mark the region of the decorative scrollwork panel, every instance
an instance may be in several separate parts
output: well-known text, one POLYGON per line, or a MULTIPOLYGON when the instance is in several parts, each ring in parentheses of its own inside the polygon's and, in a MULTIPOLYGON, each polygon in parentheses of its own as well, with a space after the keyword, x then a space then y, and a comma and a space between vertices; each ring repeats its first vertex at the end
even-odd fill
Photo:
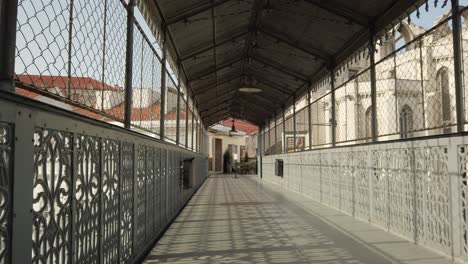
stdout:
POLYGON ((137 154, 137 172, 136 181, 137 187, 136 189, 137 193, 135 194, 137 198, 136 211, 136 227, 135 225, 136 233, 135 242, 137 248, 141 248, 144 244, 146 239, 145 233, 146 217, 146 166, 146 147, 139 144, 137 154))
POLYGON ((145 192, 146 196, 145 198, 146 202, 146 235, 147 239, 151 239, 155 235, 154 230, 154 181, 155 177, 154 154, 154 149, 151 147, 146 147, 146 184, 145 188, 146 188, 145 192))
POLYGON ((389 161, 390 161, 389 174, 389 222, 389 229, 404 236, 412 240, 414 236, 414 193, 415 189, 414 182, 414 155, 413 149, 395 149, 388 153, 390 154, 389 161))
POLYGON ((121 174, 120 143, 116 141, 108 140, 103 140, 102 146, 103 156, 102 194, 102 203, 103 227, 101 232, 103 253, 103 261, 107 264, 118 263, 118 250, 120 234, 119 214, 120 210, 119 205, 120 186, 119 182, 121 174))
POLYGON ((354 158, 353 159, 354 153, 352 152, 345 153, 341 153, 339 162, 341 162, 341 172, 340 170, 341 179, 340 202, 341 210, 351 215, 353 214, 354 208, 354 197, 353 192, 354 186, 354 175, 355 171, 353 162, 354 158))
POLYGON ((153 194, 154 206, 154 211, 155 219, 154 224, 156 232, 157 233, 160 231, 161 227, 161 151, 159 148, 155 148, 154 151, 154 163, 155 169, 154 190, 153 194))
POLYGON ((368 160, 368 156, 367 152, 363 151, 359 151, 357 152, 353 152, 354 156, 353 160, 355 168, 354 178, 355 182, 354 186, 355 204, 355 216, 364 220, 369 220, 370 204, 369 174, 369 169, 367 164, 368 160))
POLYGON ((122 145, 122 155, 121 193, 121 197, 120 234, 120 256, 121 262, 126 262, 130 260, 133 254, 133 230, 134 228, 133 223, 134 189, 133 177, 134 173, 133 171, 134 165, 134 153, 132 144, 124 142, 122 145))
POLYGON ((100 161, 101 163, 100 154, 100 142, 97 138, 79 135, 75 138, 76 160, 76 171, 74 181, 74 197, 76 202, 75 211, 73 215, 75 226, 75 248, 74 257, 76 263, 99 263, 99 240, 100 236, 99 232, 100 216, 100 161))
POLYGON ((33 232, 32 239, 32 263, 66 263, 70 262, 70 255, 72 247, 71 238, 71 220, 72 176, 72 134, 53 130, 43 129, 36 129, 34 137, 34 166, 33 189, 33 204, 32 208, 33 218, 32 228, 33 232))
POLYGON ((415 157, 416 162, 417 210, 417 223, 418 227, 416 239, 427 245, 432 246, 448 253, 451 246, 450 236, 449 207, 449 184, 447 147, 429 147, 417 149, 415 157))
POLYGON ((372 178, 372 210, 371 219, 373 223, 380 225, 387 228, 388 222, 388 166, 389 150, 378 150, 372 152, 373 164, 374 171, 371 176, 372 178))
POLYGON ((463 145, 458 147, 459 169, 459 182, 458 182, 460 190, 460 207, 461 225, 460 240, 462 244, 462 254, 468 257, 468 145, 463 145))
POLYGON ((12 206, 11 197, 12 162, 12 129, 10 125, 4 123, 0 123, 0 263, 5 264, 10 263, 10 249, 11 216, 12 206))

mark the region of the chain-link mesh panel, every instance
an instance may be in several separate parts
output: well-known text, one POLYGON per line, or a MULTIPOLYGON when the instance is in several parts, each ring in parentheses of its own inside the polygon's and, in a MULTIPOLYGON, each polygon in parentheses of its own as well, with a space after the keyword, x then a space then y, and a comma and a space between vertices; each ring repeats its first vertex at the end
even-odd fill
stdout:
POLYGON ((294 121, 293 116, 289 116, 291 117, 286 118, 284 122, 285 122, 284 135, 285 133, 285 151, 288 152, 293 152, 294 150, 294 121))
POLYGON ((345 142, 351 142, 357 140, 365 139, 370 136, 370 124, 366 123, 371 121, 366 118, 365 112, 369 109, 371 104, 370 93, 370 70, 365 70, 342 85, 335 90, 335 106, 336 140, 338 143, 345 142))
POLYGON ((126 9, 119 0, 113 0, 93 2, 81 0, 69 1, 21 0, 18 6, 16 53, 16 87, 36 91, 40 93, 93 112, 99 112, 99 116, 92 115, 89 111, 85 111, 55 102, 55 105, 96 118, 107 116, 117 120, 123 120, 123 108, 114 109, 124 101, 124 70, 126 33, 126 9))
POLYGON ((187 147, 188 149, 192 149, 193 135, 192 131, 193 127, 192 112, 191 110, 188 110, 188 114, 187 131, 187 147))
POLYGON ((165 124, 164 122, 165 129, 165 137, 169 140, 175 142, 177 134, 176 133, 177 111, 177 107, 178 89, 176 84, 169 73, 170 72, 166 72, 166 85, 165 83, 166 90, 166 94, 165 101, 166 99, 165 124))
POLYGON ((186 132, 187 127, 186 116, 187 115, 186 108, 186 102, 183 98, 183 96, 181 93, 180 103, 179 114, 180 118, 179 129, 179 144, 183 146, 187 145, 186 144, 186 132))
POLYGON ((275 152, 276 154, 280 154, 283 153, 283 124, 282 117, 279 119, 278 120, 276 126, 276 147, 275 152))
POLYGON ((296 151, 303 151, 309 148, 309 109, 310 108, 306 107, 296 112, 295 122, 296 130, 296 136, 295 147, 296 151))

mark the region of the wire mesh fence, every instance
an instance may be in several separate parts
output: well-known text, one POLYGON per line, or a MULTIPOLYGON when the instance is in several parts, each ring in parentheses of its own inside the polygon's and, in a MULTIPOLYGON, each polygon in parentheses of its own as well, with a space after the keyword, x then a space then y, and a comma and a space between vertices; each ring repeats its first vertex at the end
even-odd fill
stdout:
MULTIPOLYGON (((168 57, 166 63, 167 69, 165 78, 166 96, 165 109, 161 109, 163 62, 161 58, 160 36, 136 7, 133 25, 133 40, 127 39, 127 31, 128 1, 118 0, 93 1, 77 0, 59 1, 37 0, 19 0, 18 6, 15 71, 16 90, 18 94, 36 99, 88 117, 112 123, 121 124, 125 119, 126 104, 130 105, 130 125, 138 131, 159 137, 161 129, 161 118, 165 117, 165 140, 175 144, 177 137, 177 116, 181 117, 179 131, 184 147, 186 134, 192 134, 192 125, 187 133, 185 104, 177 109, 178 93, 178 69, 168 57), (126 95, 125 82, 127 77, 126 70, 128 58, 131 60, 131 102, 125 102, 126 95), (128 41, 132 43, 132 56, 127 56, 128 41)), ((185 86, 181 102, 187 101, 187 93, 185 86)))
MULTIPOLYGON (((453 25, 454 17, 450 1, 434 1, 432 6, 426 1, 402 14, 399 20, 393 22, 375 35, 373 43, 368 42, 329 72, 333 72, 334 101, 332 101, 331 90, 332 81, 329 74, 312 83, 310 97, 310 132, 306 113, 297 106, 302 99, 296 100, 296 130, 284 132, 295 134, 297 138, 305 130, 306 139, 310 134, 311 142, 305 149, 330 146, 334 143, 339 144, 354 144, 371 141, 373 137, 373 114, 372 99, 375 95, 375 140, 382 141, 452 133, 457 131, 457 112, 456 75, 460 76, 462 103, 467 108, 466 90, 467 76, 463 73, 468 52, 466 52, 468 25, 465 18, 468 14, 468 7, 462 7, 467 1, 461 1, 460 10, 457 15, 460 20, 460 38, 461 50, 454 50, 454 35, 457 36, 453 25), (457 72, 455 56, 461 56, 461 70, 457 72), (375 83, 372 83, 372 74, 375 70, 375 83), (374 58, 375 64, 371 64, 371 54, 374 58), (336 136, 335 142, 332 141, 333 131, 336 136), (374 95, 371 87, 375 87, 374 95)), ((467 110, 461 113, 465 124, 467 119, 467 110)))
MULTIPOLYGON (((116 107, 124 101, 124 86, 126 26, 126 8, 122 2, 115 0, 93 2, 80 0, 72 1, 21 0, 18 4, 18 9, 15 70, 17 90, 22 94, 26 93, 23 89, 37 92, 81 108, 78 112, 84 113, 83 109, 98 113, 103 117, 109 117, 116 120, 123 120, 123 112, 116 107)), ((74 108, 61 104, 55 104, 72 110, 74 108)))

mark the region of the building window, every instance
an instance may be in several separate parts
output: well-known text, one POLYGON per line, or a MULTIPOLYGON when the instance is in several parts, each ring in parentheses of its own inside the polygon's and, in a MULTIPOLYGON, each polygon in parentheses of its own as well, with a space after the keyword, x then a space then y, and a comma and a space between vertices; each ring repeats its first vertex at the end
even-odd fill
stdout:
POLYGON ((452 119, 451 102, 450 97, 451 99, 449 84, 449 74, 447 68, 446 69, 445 67, 440 69, 437 73, 436 78, 437 82, 437 86, 441 94, 441 104, 442 114, 441 112, 442 119, 442 123, 441 125, 445 126, 451 124, 452 119))
POLYGON ((412 131, 413 129, 413 112, 411 108, 409 106, 405 105, 400 112, 400 128, 401 138, 406 138, 408 137, 408 133, 412 131))

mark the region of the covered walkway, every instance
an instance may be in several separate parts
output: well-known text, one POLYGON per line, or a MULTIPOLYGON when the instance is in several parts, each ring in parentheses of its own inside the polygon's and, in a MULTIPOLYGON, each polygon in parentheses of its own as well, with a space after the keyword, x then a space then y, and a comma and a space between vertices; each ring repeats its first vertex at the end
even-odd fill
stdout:
POLYGON ((341 263, 425 263, 452 263, 448 259, 366 223, 324 206, 305 197, 252 176, 245 176, 235 179, 230 175, 221 175, 217 174, 209 177, 147 257, 145 263, 341 263))

